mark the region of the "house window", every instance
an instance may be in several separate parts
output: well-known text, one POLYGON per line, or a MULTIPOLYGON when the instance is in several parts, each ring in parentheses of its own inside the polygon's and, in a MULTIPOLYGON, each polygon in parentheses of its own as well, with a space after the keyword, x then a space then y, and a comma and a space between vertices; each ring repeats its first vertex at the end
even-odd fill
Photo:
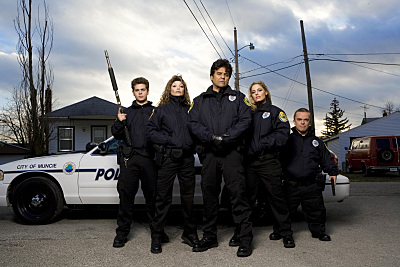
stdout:
POLYGON ((96 143, 100 143, 104 141, 106 138, 106 134, 107 130, 106 126, 92 126, 92 142, 96 143))
POLYGON ((74 127, 58 127, 58 145, 59 151, 74 151, 74 127))

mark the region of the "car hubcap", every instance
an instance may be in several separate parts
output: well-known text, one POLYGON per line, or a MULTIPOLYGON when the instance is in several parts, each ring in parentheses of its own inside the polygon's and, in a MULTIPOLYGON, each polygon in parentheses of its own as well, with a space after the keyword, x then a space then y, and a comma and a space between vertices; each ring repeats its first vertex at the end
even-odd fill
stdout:
POLYGON ((41 208, 44 201, 44 197, 41 195, 37 194, 37 195, 33 197, 31 203, 31 207, 36 208, 41 208))

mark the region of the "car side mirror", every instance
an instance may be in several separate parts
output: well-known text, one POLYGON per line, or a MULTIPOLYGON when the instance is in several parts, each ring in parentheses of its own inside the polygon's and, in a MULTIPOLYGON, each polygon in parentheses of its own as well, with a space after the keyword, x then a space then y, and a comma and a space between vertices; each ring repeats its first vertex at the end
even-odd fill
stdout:
POLYGON ((99 151, 100 149, 100 154, 106 154, 106 153, 108 149, 108 144, 104 142, 102 142, 98 145, 99 151))
POLYGON ((88 142, 86 145, 86 152, 89 152, 90 151, 98 145, 97 143, 92 142, 88 142))

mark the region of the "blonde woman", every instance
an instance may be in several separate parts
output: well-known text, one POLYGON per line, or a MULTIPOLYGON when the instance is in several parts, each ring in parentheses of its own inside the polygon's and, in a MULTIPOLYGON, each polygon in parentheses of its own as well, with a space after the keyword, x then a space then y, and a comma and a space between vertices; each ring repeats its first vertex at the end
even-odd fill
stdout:
POLYGON ((274 215, 274 232, 269 235, 270 240, 278 240, 283 238, 284 247, 289 248, 295 247, 287 203, 286 203, 282 186, 282 168, 279 159, 279 154, 288 140, 290 132, 290 126, 285 112, 272 104, 270 92, 263 81, 252 82, 249 88, 249 100, 252 105, 252 122, 248 153, 248 158, 246 166, 246 188, 247 194, 250 204, 253 210, 258 195, 266 197, 270 205, 274 215), (259 190, 262 186, 265 192, 259 195, 259 190))
POLYGON ((183 242, 192 247, 198 242, 197 227, 194 220, 193 214, 193 202, 195 187, 194 144, 187 126, 188 116, 188 111, 190 107, 190 99, 186 83, 180 75, 174 75, 168 82, 162 95, 158 106, 153 112, 147 125, 147 132, 149 141, 154 144, 163 147, 164 154, 158 174, 156 201, 156 212, 151 225, 152 234, 151 253, 162 253, 161 243, 167 214, 170 208, 172 197, 173 184, 176 176, 178 177, 180 188, 181 201, 184 223, 184 228, 182 236, 183 242))

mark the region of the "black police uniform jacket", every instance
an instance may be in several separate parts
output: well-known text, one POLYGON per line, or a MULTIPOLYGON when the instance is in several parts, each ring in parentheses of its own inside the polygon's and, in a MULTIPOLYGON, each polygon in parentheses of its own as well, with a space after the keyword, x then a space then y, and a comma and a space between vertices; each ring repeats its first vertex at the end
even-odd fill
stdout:
POLYGON ((292 133, 291 133, 285 149, 285 155, 284 159, 286 163, 284 164, 285 170, 285 176, 289 176, 292 179, 299 181, 309 181, 315 178, 322 170, 332 176, 336 176, 338 173, 338 169, 330 152, 321 139, 317 137, 313 134, 314 130, 310 127, 308 132, 304 137, 297 131, 295 127, 292 127, 292 133))
POLYGON ((249 145, 248 154, 250 156, 260 156, 266 154, 277 154, 285 146, 290 134, 290 125, 284 111, 273 105, 269 99, 265 103, 259 106, 252 114, 251 133, 248 140, 249 145))
MULTIPOLYGON (((124 113, 126 113, 126 121, 133 147, 137 153, 143 156, 152 156, 152 149, 150 149, 146 136, 146 126, 149 118, 153 111, 154 107, 150 101, 143 105, 139 105, 135 100, 129 108, 124 109, 124 113)), ((119 140, 123 140, 122 145, 127 145, 125 136, 124 127, 123 123, 117 119, 112 126, 111 131, 115 139, 119 140)))
POLYGON ((152 143, 172 148, 179 148, 185 151, 194 151, 193 140, 188 128, 188 111, 190 106, 184 103, 184 97, 170 96, 170 103, 157 107, 154 111, 147 124, 147 129, 148 139, 152 143))
POLYGON ((228 85, 222 93, 222 97, 219 102, 217 94, 213 91, 213 87, 211 85, 208 89, 193 100, 192 106, 189 112, 189 129, 203 144, 211 141, 213 135, 220 135, 225 134, 229 136, 224 139, 226 143, 239 143, 242 141, 244 132, 250 127, 251 121, 251 113, 250 104, 244 94, 239 91, 234 91, 228 85))

